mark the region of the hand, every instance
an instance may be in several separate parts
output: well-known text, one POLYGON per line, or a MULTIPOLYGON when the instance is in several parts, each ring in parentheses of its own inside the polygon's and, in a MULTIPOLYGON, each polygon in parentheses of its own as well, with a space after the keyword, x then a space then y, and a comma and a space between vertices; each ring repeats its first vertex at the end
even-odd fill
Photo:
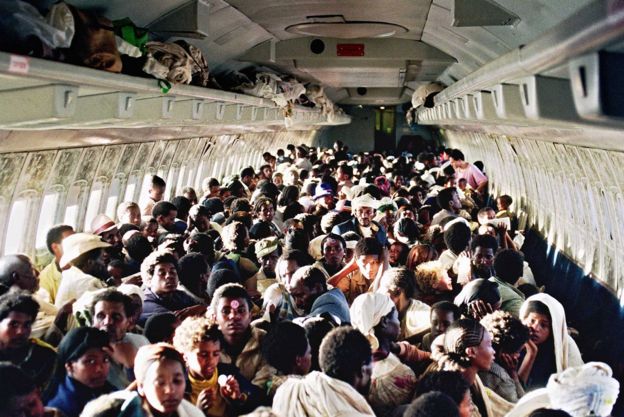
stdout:
POLYGON ((142 286, 142 279, 140 274, 136 274, 123 278, 122 279, 122 283, 125 284, 130 284, 140 286, 138 287, 142 286))
POLYGON ((54 325, 59 329, 64 332, 66 330, 67 322, 69 318, 73 312, 73 303, 77 300, 74 298, 66 303, 59 309, 57 313, 54 321, 54 325))
POLYGON ((391 342, 390 347, 390 352, 396 355, 398 355, 400 352, 400 345, 396 342, 391 342))
POLYGON ((487 303, 482 300, 477 300, 468 304, 468 314, 472 316, 476 320, 480 320, 486 315, 495 312, 491 304, 487 303))
POLYGON ((518 359, 517 355, 506 353, 500 353, 499 356, 501 363, 503 367, 514 380, 518 378, 517 372, 519 363, 518 364, 518 359))
POLYGON ((239 385, 237 379, 233 375, 229 375, 225 381, 221 386, 221 395, 226 398, 233 400, 237 400, 241 398, 241 394, 239 385))
POLYGON ((216 397, 216 390, 212 388, 208 388, 201 391, 198 397, 196 405, 199 408, 207 415, 209 409, 215 401, 216 397))
POLYGON ((537 355, 538 349, 537 345, 531 340, 529 339, 525 344, 524 346, 526 350, 526 356, 534 357, 537 355))

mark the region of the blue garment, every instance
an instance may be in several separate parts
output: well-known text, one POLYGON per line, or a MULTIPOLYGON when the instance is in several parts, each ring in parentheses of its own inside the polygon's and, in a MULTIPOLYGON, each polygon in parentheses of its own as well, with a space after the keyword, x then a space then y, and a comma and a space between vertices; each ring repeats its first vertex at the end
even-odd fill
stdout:
POLYGON ((177 290, 164 297, 160 297, 148 288, 144 292, 143 310, 138 323, 140 326, 144 326, 148 318, 155 314, 173 312, 198 304, 195 300, 183 291, 177 290))
MULTIPOLYGON (((353 219, 348 220, 333 227, 332 233, 342 235, 347 232, 352 231, 360 235, 359 225, 356 218, 351 218, 353 219)), ((372 227, 375 227, 379 230, 375 233, 375 237, 380 244, 385 247, 388 242, 386 232, 384 228, 379 223, 372 221, 372 227)))
POLYGON ((49 402, 45 406, 56 408, 62 411, 68 417, 78 417, 86 404, 92 400, 97 398, 101 395, 116 391, 116 388, 107 382, 103 387, 96 389, 90 388, 67 375, 61 384, 60 383, 55 394, 49 402))
POLYGON ((312 305, 310 314, 307 316, 321 316, 325 313, 328 313, 332 316, 339 319, 340 321, 339 325, 350 324, 350 316, 349 307, 344 293, 338 288, 333 288, 316 299, 312 305))

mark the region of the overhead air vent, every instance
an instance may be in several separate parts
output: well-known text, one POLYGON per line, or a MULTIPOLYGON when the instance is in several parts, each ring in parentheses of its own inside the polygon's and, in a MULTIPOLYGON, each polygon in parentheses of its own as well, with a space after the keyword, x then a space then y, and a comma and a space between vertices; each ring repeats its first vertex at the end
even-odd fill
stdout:
POLYGON ((307 16, 308 22, 303 22, 286 27, 285 30, 290 33, 305 36, 312 36, 329 37, 343 39, 370 38, 379 38, 392 37, 409 31, 405 27, 395 24, 383 22, 367 21, 348 21, 341 15, 320 15, 318 16, 307 16))
POLYGON ((519 17, 513 13, 503 8, 491 0, 454 0, 451 12, 452 16, 452 26, 457 27, 494 26, 509 26, 514 25, 520 21, 519 17))
POLYGON ((208 26, 209 10, 210 4, 205 0, 191 0, 165 14, 149 25, 150 31, 171 37, 175 36, 189 38, 204 38, 208 36, 208 26))

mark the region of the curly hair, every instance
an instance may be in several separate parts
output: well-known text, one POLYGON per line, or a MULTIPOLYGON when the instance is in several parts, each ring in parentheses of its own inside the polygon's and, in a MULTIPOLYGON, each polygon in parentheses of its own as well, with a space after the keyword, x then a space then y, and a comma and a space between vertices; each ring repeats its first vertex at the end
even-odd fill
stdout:
POLYGON ((508 312, 500 310, 485 316, 480 322, 492 336, 492 345, 497 354, 502 353, 515 353, 529 340, 529 332, 528 328, 524 326, 520 320, 508 312))
POLYGON ((332 330, 327 334, 320 345, 319 354, 319 364, 323 372, 327 375, 345 382, 351 383, 352 379, 360 372, 362 365, 370 363, 372 359, 372 353, 371 346, 368 340, 360 331, 348 326, 343 326, 332 330))
POLYGON ((223 228, 221 233, 223 244, 225 249, 232 251, 243 250, 244 243, 244 239, 248 236, 248 231, 246 227, 242 222, 238 221, 234 221, 223 228))
POLYGON ((183 353, 190 352, 198 348, 199 344, 203 342, 223 342, 223 337, 217 325, 207 318, 199 316, 186 318, 175 331, 173 342, 174 347, 179 351, 183 353))
POLYGON ((451 324, 444 335, 443 345, 439 346, 432 346, 432 359, 436 361, 439 369, 447 371, 460 371, 469 368, 472 362, 470 357, 465 353, 467 348, 480 345, 486 330, 479 322, 471 319, 460 319, 451 324))
POLYGON ((444 269, 442 264, 438 261, 429 261, 421 264, 416 267, 415 274, 416 283, 418 287, 426 296, 434 293, 436 284, 441 280, 443 271, 444 269))
POLYGON ((167 263, 175 265, 176 272, 179 272, 177 259, 171 252, 160 250, 158 250, 153 252, 144 259, 141 265, 141 275, 143 279, 147 284, 151 279, 154 273, 155 269, 158 264, 163 264, 167 263))
POLYGON ((297 324, 287 321, 282 321, 273 326, 263 340, 261 349, 264 357, 270 365, 274 367, 279 371, 286 375, 292 373, 295 366, 296 358, 305 355, 309 345, 305 329, 297 324))
POLYGON ((402 290, 407 298, 412 298, 416 292, 415 277, 412 271, 404 267, 399 267, 397 268, 391 268, 385 271, 381 279, 382 285, 386 287, 390 292, 394 293, 402 290))

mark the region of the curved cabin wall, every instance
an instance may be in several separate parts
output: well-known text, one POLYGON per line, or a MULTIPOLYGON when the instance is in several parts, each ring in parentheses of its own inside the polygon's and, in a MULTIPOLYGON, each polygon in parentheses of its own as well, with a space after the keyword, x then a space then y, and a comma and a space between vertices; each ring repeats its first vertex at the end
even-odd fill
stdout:
POLYGON ((175 140, 141 141, 135 138, 133 143, 24 152, 0 153, 0 218, 6 219, 0 228, 0 254, 25 253, 42 265, 49 257, 45 242, 47 230, 53 225, 63 223, 71 225, 78 231, 88 231, 91 219, 99 213, 104 213, 116 220, 116 207, 123 201, 141 202, 146 197, 151 175, 160 175, 167 183, 165 198, 169 199, 179 194, 184 186, 193 186, 200 194, 202 179, 215 176, 220 181, 247 166, 257 167, 263 163, 262 154, 266 150, 274 152, 290 143, 311 144, 316 134, 314 130, 223 135, 175 140))

